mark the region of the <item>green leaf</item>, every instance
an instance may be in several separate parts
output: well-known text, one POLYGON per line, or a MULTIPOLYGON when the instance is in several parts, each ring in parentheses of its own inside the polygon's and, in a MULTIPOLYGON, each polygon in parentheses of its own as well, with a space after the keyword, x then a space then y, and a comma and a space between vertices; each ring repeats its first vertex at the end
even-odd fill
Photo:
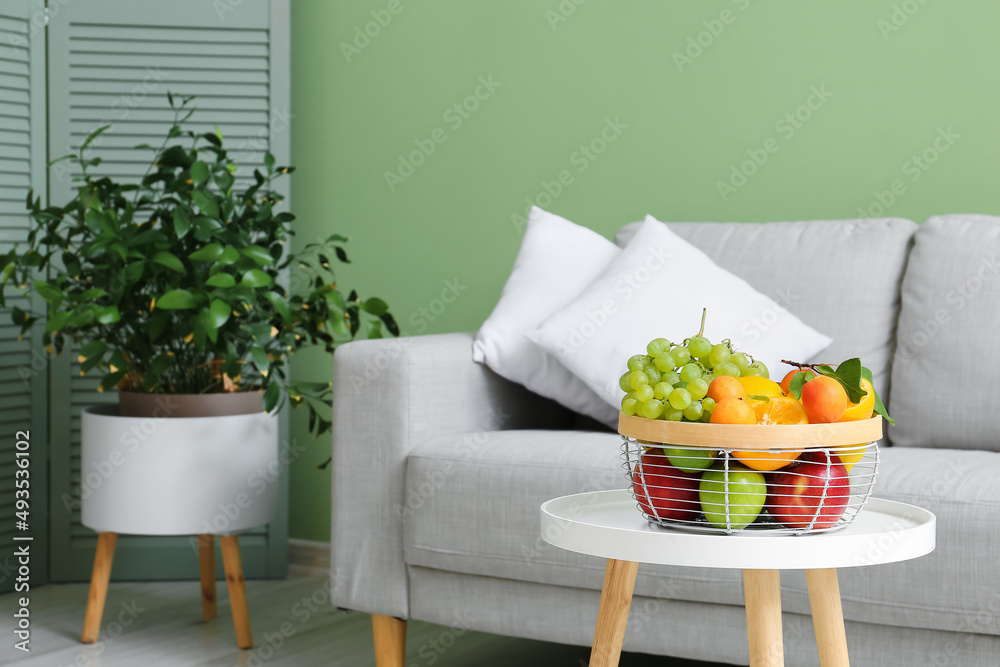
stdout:
POLYGON ((102 357, 108 349, 106 343, 100 340, 94 340, 81 347, 79 354, 84 357, 89 359, 90 358, 96 356, 102 357))
POLYGON ((351 263, 346 253, 342 247, 335 247, 335 252, 339 260, 344 263, 351 263))
POLYGON ((193 161, 191 156, 179 145, 173 145, 161 153, 157 161, 157 165, 169 167, 176 167, 189 168, 193 161))
POLYGON ((270 152, 266 152, 264 158, 264 162, 267 170, 269 174, 274 173, 275 162, 275 158, 270 152))
POLYGON ((229 171, 221 171, 216 175, 214 179, 220 190, 225 193, 231 189, 235 180, 234 176, 229 171))
POLYGON ((45 281, 39 280, 35 280, 33 283, 34 290, 38 293, 41 298, 48 303, 60 303, 63 299, 63 294, 59 288, 45 281))
POLYGON ((198 187, 206 182, 209 177, 209 169, 205 162, 198 160, 190 166, 190 174, 193 186, 198 187))
POLYGON ((210 243, 195 251, 188 255, 188 258, 194 261, 207 262, 212 262, 217 260, 223 253, 223 247, 216 243, 210 243))
POLYGON ((844 388, 851 403, 858 403, 865 395, 865 391, 861 388, 862 368, 860 358, 853 358, 840 363, 835 370, 827 365, 816 366, 816 370, 822 374, 837 380, 844 388))
POLYGON ((109 294, 104 290, 99 288, 91 288, 79 294, 76 298, 80 300, 85 300, 96 299, 104 297, 109 294))
POLYGON ((205 282, 206 285, 214 287, 227 288, 235 286, 236 282, 235 278, 230 274, 223 272, 221 272, 209 277, 205 282))
POLYGON ((250 269, 244 273, 240 283, 240 285, 252 288, 260 287, 269 285, 272 280, 270 275, 259 269, 250 269))
POLYGON ((111 390, 117 386, 118 382, 128 374, 128 370, 119 370, 115 372, 110 373, 103 378, 100 384, 101 388, 106 392, 111 390))
POLYGON ((200 190, 196 190, 191 193, 192 200, 207 217, 214 218, 219 218, 219 208, 215 197, 209 193, 200 190))
POLYGON ((861 369, 862 376, 872 385, 872 390, 874 394, 874 412, 882 417, 892 425, 895 426, 895 421, 890 417, 877 392, 874 388, 873 376, 871 370, 863 366, 861 369))
POLYGON ((146 376, 158 379, 161 376, 175 363, 175 357, 165 354, 160 354, 153 358, 151 362, 146 376))
POLYGON ((179 273, 186 273, 186 270, 181 260, 171 253, 164 251, 159 251, 154 254, 151 259, 152 261, 179 273))
POLYGON ((90 133, 83 143, 80 148, 81 153, 99 136, 104 132, 112 126, 110 124, 102 126, 90 133))
POLYGON ((103 230, 101 213, 92 208, 87 208, 85 215, 85 225, 94 235, 100 235, 103 230))
POLYGON ((263 399, 264 403, 264 408, 266 412, 272 411, 275 407, 280 397, 280 388, 277 383, 271 382, 265 391, 263 399))
POLYGON ((769 403, 770 402, 770 398, 766 396, 760 395, 749 395, 748 398, 757 400, 765 403, 769 403))
POLYGON ((188 217, 182 209, 176 208, 172 212, 173 223, 175 232, 178 238, 183 238, 190 229, 191 226, 188 217))
POLYGON ((333 315, 329 321, 331 330, 334 335, 344 337, 350 337, 351 334, 342 315, 333 315))
POLYGON ((270 361, 266 352, 263 347, 257 346, 251 347, 251 356, 254 364, 259 371, 267 371, 270 367, 270 361))
POLYGON ((227 322, 231 315, 231 308, 229 304, 220 299, 216 299, 211 302, 208 312, 206 322, 210 330, 219 328, 227 322))
POLYGON ((67 311, 59 311, 50 316, 45 328, 45 333, 53 333, 62 329, 70 318, 71 313, 67 311))
POLYGON ((803 386, 809 381, 816 377, 812 372, 800 371, 794 375, 789 384, 789 391, 797 400, 801 400, 801 394, 803 386))
POLYGON ((291 319, 290 311, 286 300, 280 295, 269 291, 264 295, 272 305, 277 313, 280 315, 285 322, 289 322, 291 319))
POLYGON ((274 263, 274 259, 266 249, 259 245, 251 245, 244 247, 241 251, 242 254, 254 260, 259 266, 272 266, 274 263))
POLYGON ((144 262, 140 261, 136 261, 126 265, 124 269, 124 274, 126 279, 129 283, 133 283, 139 279, 142 275, 144 270, 144 262))
POLYGON ((117 306, 113 305, 102 307, 97 313, 97 317, 96 318, 98 323, 106 325, 119 321, 121 317, 117 306))
POLYGON ((388 311, 388 306, 384 300, 373 296, 362 303, 362 308, 367 312, 377 317, 381 316, 388 311))
POLYGON ((240 256, 239 251, 235 248, 230 246, 226 246, 223 251, 216 261, 216 264, 220 266, 227 266, 236 262, 240 256))
POLYGON ((159 309, 187 309, 196 307, 199 301, 192 292, 184 289, 176 289, 168 292, 156 300, 155 307, 159 309))

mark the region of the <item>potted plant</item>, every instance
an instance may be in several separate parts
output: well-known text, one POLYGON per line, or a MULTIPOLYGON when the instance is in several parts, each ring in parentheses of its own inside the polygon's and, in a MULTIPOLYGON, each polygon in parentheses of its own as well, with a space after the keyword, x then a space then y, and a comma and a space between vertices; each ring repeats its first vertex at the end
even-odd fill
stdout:
MULTIPOLYGON (((222 529, 211 522, 219 507, 247 489, 249 473, 278 458, 275 413, 285 400, 309 410, 309 431, 317 436, 330 428, 330 383, 299 383, 290 378, 289 357, 306 345, 320 345, 331 352, 338 341, 399 333, 385 302, 375 296, 362 301, 353 290, 345 297, 336 285, 331 260, 347 262, 343 236, 333 235, 294 254, 287 248, 294 214, 279 210, 282 197, 272 184, 295 169, 277 165, 271 153, 265 155, 266 174, 256 170, 242 188, 220 132, 197 134, 182 127, 194 110, 189 96, 177 101, 168 93, 175 120, 159 148, 142 144, 135 149, 152 152, 151 164, 139 184, 124 184, 96 174, 102 158, 89 156, 88 147, 107 127, 91 132, 76 154, 63 157, 78 168, 76 195, 63 206, 46 206, 29 191, 26 203, 34 223, 26 246, 0 256, 0 306, 4 306, 2 288, 11 279, 49 305, 43 340, 49 353, 75 350, 83 371, 102 374, 99 391, 118 390, 119 405, 85 409, 83 416, 82 464, 132 458, 126 472, 113 474, 82 502, 82 522, 102 533, 97 554, 112 553, 115 533, 202 534, 229 533, 270 521, 277 498, 273 483, 253 495, 253 503, 222 529), (142 429, 141 447, 128 444, 137 427, 142 429)), ((38 318, 14 307, 12 320, 25 334, 38 318)))

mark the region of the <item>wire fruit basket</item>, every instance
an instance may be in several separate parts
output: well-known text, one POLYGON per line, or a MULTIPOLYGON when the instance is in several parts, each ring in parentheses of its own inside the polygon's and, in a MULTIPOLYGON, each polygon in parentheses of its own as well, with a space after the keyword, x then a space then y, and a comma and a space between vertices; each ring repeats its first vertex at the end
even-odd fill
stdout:
POLYGON ((878 416, 858 421, 827 424, 781 425, 732 425, 654 420, 619 414, 619 432, 622 436, 622 462, 639 510, 647 520, 660 526, 697 532, 732 535, 744 531, 770 535, 799 535, 834 531, 850 525, 866 504, 875 482, 879 464, 878 440, 882 437, 882 418, 878 416))

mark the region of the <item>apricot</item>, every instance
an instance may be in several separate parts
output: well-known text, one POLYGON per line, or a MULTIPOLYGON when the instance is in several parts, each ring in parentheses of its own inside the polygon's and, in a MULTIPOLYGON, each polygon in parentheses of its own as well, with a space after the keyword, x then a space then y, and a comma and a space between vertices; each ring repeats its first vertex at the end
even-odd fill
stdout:
POLYGON ((710 422, 714 424, 757 424, 757 417, 755 411, 748 403, 741 399, 736 397, 725 398, 718 402, 711 415, 710 422))
POLYGON ((801 403, 805 410, 810 423, 830 423, 835 422, 843 416, 849 404, 846 391, 838 381, 828 376, 820 376, 803 385, 801 397, 801 403))
POLYGON ((707 397, 713 399, 718 404, 728 398, 747 399, 747 393, 742 383, 736 378, 729 376, 718 376, 709 385, 707 393, 707 397))
POLYGON ((813 372, 811 371, 806 371, 806 369, 794 369, 786 374, 780 383, 780 387, 785 395, 789 395, 790 387, 790 383, 792 379, 797 373, 805 371, 808 372, 813 372))

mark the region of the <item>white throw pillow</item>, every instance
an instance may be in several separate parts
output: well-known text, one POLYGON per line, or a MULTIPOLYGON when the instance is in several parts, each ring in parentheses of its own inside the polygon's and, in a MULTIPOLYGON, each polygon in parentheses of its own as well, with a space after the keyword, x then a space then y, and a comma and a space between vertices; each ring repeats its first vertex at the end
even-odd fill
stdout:
POLYGON ((485 364, 500 376, 521 384, 536 393, 556 401, 568 408, 614 427, 617 422, 617 407, 605 402, 552 356, 525 337, 547 318, 577 298, 592 281, 600 275, 612 260, 622 252, 614 243, 594 231, 532 206, 519 252, 496 307, 477 333, 473 348, 473 360, 485 364))
POLYGON ((781 359, 803 360, 811 358, 833 342, 829 337, 820 334, 740 278, 719 267, 700 250, 690 244, 649 215, 633 237, 597 280, 577 299, 545 322, 528 337, 552 354, 607 402, 618 407, 622 394, 618 381, 631 355, 644 353, 646 344, 655 337, 664 337, 675 343, 698 333, 702 308, 708 308, 705 334, 714 344, 729 338, 736 349, 766 363, 772 378, 779 380, 790 367, 780 364, 781 359))

